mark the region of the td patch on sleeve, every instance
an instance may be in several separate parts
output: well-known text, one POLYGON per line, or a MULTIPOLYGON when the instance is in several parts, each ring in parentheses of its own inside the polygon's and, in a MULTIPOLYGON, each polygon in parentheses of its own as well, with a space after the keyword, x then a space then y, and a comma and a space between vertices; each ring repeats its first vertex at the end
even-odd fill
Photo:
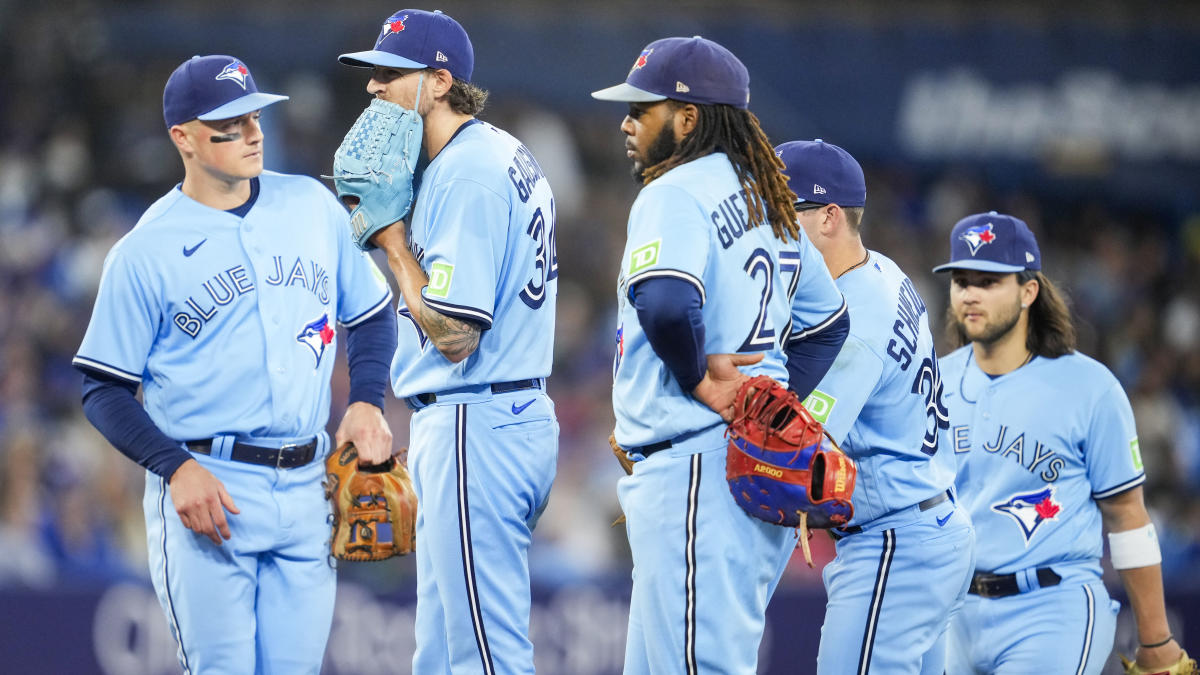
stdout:
POLYGON ((633 275, 658 263, 662 239, 660 238, 642 246, 634 250, 630 255, 630 263, 629 274, 633 275))
POLYGON ((449 293, 454 269, 454 265, 442 262, 436 262, 432 264, 429 274, 429 281, 426 292, 427 296, 438 298, 447 298, 449 293))
POLYGON ((836 398, 817 390, 813 390, 809 396, 805 398, 802 404, 816 420, 822 424, 828 423, 829 415, 836 402, 836 398))

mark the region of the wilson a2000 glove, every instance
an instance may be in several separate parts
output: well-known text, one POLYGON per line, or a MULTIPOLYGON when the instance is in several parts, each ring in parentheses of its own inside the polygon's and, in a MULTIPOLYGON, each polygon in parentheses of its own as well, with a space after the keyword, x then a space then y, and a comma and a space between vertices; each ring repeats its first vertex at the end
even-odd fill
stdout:
POLYGON ((827 528, 845 525, 854 516, 851 500, 856 478, 856 467, 805 408, 795 394, 768 376, 762 375, 746 380, 734 399, 734 415, 728 429, 727 480, 735 500, 748 514, 770 523, 798 528, 806 559, 811 564, 807 528, 827 528))
POLYGON ((352 208, 350 221, 352 238, 362 250, 375 248, 369 239, 378 231, 406 217, 411 209, 414 193, 413 178, 422 144, 423 120, 417 113, 393 103, 376 98, 362 113, 348 132, 334 156, 333 179, 338 196, 344 204, 352 208))

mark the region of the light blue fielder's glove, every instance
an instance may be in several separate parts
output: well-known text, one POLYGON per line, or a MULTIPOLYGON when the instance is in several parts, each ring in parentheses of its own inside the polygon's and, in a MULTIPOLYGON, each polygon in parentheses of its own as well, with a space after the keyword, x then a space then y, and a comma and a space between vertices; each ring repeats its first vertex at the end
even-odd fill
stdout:
POLYGON ((368 250, 376 247, 369 240, 376 232, 406 217, 411 209, 414 191, 413 178, 422 144, 423 120, 416 112, 377 98, 363 112, 352 126, 334 155, 333 179, 338 197, 352 209, 350 218, 352 238, 360 249, 368 250))

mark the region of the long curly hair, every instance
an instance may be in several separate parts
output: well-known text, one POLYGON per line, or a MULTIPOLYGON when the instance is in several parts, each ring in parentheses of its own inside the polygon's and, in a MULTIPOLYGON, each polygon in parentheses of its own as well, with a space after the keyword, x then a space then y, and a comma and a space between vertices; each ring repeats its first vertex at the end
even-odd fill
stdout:
MULTIPOLYGON (((648 184, 672 168, 715 152, 725 152, 733 166, 740 182, 750 214, 747 229, 768 221, 776 237, 783 241, 800 238, 794 207, 796 196, 789 188, 783 171, 785 166, 778 156, 755 115, 749 111, 722 104, 696 106, 699 112, 696 128, 682 140, 671 156, 643 172, 643 184, 648 184)), ((668 99, 674 110, 688 104, 668 99)))

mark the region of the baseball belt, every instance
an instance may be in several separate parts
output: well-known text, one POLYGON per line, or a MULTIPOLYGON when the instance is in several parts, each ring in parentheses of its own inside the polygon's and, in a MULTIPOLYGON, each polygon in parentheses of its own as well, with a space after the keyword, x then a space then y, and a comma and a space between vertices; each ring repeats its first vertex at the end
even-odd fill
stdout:
MULTIPOLYGON (((919 511, 924 512, 952 498, 949 488, 948 489, 922 501, 917 504, 919 511)), ((860 525, 831 529, 830 532, 835 538, 839 539, 845 536, 861 533, 864 528, 860 525)), ((893 514, 889 513, 879 517, 881 518, 886 517, 893 514)))
MULTIPOLYGON (((491 392, 494 394, 499 394, 528 389, 541 389, 543 380, 539 379, 528 379, 496 383, 490 385, 491 392)), ((437 401, 437 393, 423 393, 412 397, 423 406, 431 405, 437 401)))
MULTIPOLYGON (((306 465, 314 459, 318 443, 316 438, 304 443, 287 444, 276 448, 258 446, 235 441, 230 454, 230 460, 253 464, 274 467, 280 469, 290 469, 306 465)), ((184 442, 190 451, 211 456, 212 452, 213 439, 204 439, 184 442)))
MULTIPOLYGON (((999 575, 976 571, 973 577, 968 592, 972 594, 987 598, 999 598, 1017 595, 1023 592, 1018 581, 1018 573, 999 575)), ((1036 568, 1036 576, 1039 588, 1057 586, 1061 581, 1061 576, 1048 567, 1036 568)), ((1033 587, 1026 590, 1034 590, 1033 587)))
POLYGON ((648 458, 652 453, 671 448, 673 445, 673 440, 665 440, 660 442, 654 443, 649 445, 636 447, 629 450, 630 453, 639 453, 648 458))

